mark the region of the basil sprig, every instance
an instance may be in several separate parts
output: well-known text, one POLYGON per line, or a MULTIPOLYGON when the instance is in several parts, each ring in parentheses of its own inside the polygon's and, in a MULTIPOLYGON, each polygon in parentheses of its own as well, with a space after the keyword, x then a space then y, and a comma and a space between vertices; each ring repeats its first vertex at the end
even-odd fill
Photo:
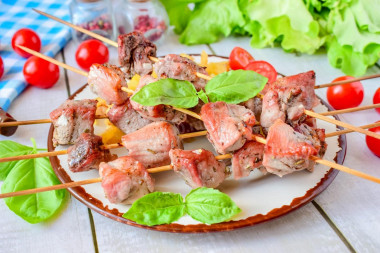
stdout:
POLYGON ((190 108, 196 106, 200 98, 205 104, 209 101, 213 102, 222 101, 235 104, 246 101, 255 96, 263 89, 268 79, 265 77, 253 71, 247 70, 236 70, 222 73, 211 79, 205 86, 205 92, 202 90, 198 92, 190 82, 186 81, 173 79, 169 78, 156 81, 145 86, 133 95, 132 100, 144 106, 153 106, 161 104, 171 105, 176 107, 185 108, 190 108))
POLYGON ((184 202, 181 195, 168 192, 156 192, 148 194, 134 202, 132 206, 122 217, 132 220, 139 224, 150 226, 164 224, 169 224, 177 220, 187 213, 194 219, 207 224, 212 224, 225 221, 237 214, 241 212, 241 209, 231 200, 229 196, 215 189, 202 187, 192 190, 186 197, 184 202))
MULTIPOLYGON (((40 158, 0 163, 0 180, 4 181, 1 187, 1 192, 5 193, 30 189, 60 184, 59 180, 54 173, 48 158, 44 157, 40 158)), ((67 199, 67 190, 57 190, 21 196, 6 198, 5 201, 9 209, 28 222, 33 224, 48 220, 61 208, 67 199)), ((0 141, 0 157, 5 157, 29 154, 35 154, 38 150, 35 146, 34 140, 32 140, 35 147, 28 147, 12 141, 0 141)))

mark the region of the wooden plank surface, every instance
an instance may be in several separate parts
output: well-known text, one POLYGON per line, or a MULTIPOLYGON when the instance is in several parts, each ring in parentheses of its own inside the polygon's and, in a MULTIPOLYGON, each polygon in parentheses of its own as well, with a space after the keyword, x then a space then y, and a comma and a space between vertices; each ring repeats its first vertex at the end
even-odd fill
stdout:
MULTIPOLYGON (((49 222, 42 223, 33 225, 26 222, 9 210, 4 201, 0 199, 0 211, 1 215, 0 224, 0 252, 94 252, 94 247, 87 208, 75 199, 71 199, 59 214, 49 222)), ((48 118, 51 111, 59 106, 68 96, 66 88, 66 84, 62 69, 60 69, 60 78, 56 85, 49 89, 41 89, 33 87, 28 87, 11 105, 9 112, 15 119, 22 120, 44 118, 48 118)), ((0 135, 0 140, 12 140, 27 145, 32 145, 30 141, 31 137, 35 138, 38 148, 47 148, 47 135, 50 124, 39 124, 41 125, 20 126, 15 135, 9 138, 0 135)), ((62 60, 61 53, 55 59, 62 60)))
MULTIPOLYGON (((352 246, 358 251, 377 252, 380 248, 380 241, 378 237, 380 233, 380 212, 378 211, 380 204, 380 186, 376 184, 342 173, 340 173, 330 187, 316 199, 316 203, 319 204, 338 229, 342 232, 352 246)), ((337 77, 344 75, 340 70, 331 67, 325 54, 315 55, 299 55, 283 53, 281 48, 254 49, 250 47, 248 38, 227 38, 218 43, 212 44, 211 47, 215 53, 223 55, 228 55, 234 46, 239 46, 246 49, 258 60, 265 60, 271 63, 275 67, 277 71, 286 75, 291 75, 310 70, 314 70, 316 73, 317 84, 330 82, 337 77)), ((357 133, 347 134, 348 146, 346 158, 344 165, 359 170, 380 178, 380 159, 370 152, 366 145, 364 136, 357 133)), ((380 119, 380 115, 374 110, 365 111, 352 113, 341 115, 341 120, 357 126, 373 123, 380 119)), ((372 104, 373 95, 376 89, 380 87, 380 79, 374 79, 363 81, 365 96, 361 105, 367 105, 372 104)), ((326 100, 326 89, 319 89, 315 91, 322 99, 326 100)), ((368 74, 380 73, 380 69, 376 66, 369 69, 368 74)))

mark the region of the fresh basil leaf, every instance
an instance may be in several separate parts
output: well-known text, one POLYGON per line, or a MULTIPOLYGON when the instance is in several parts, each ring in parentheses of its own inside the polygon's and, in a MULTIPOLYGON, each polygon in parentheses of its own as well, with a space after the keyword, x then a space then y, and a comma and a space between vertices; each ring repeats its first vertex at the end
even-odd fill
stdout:
MULTIPOLYGON (((1 188, 2 193, 11 192, 48 186, 55 185, 60 183, 53 171, 50 162, 48 158, 44 157, 44 158, 31 159, 19 161, 12 169, 7 176, 1 188)), ((22 218, 30 223, 36 223, 47 220, 57 212, 65 201, 67 194, 66 190, 57 190, 28 195, 13 197, 5 199, 5 202, 10 209, 22 218)))
POLYGON ((139 224, 151 226, 155 225, 172 223, 182 217, 185 213, 185 206, 181 195, 168 192, 153 192, 141 198, 134 202, 132 206, 122 217, 132 220, 139 224))
POLYGON ((223 101, 227 103, 236 104, 246 101, 251 98, 257 95, 264 87, 267 82, 267 78, 253 71, 247 70, 236 70, 222 73, 214 77, 207 83, 205 88, 207 96, 211 102, 223 101))
POLYGON ((203 90, 199 90, 201 91, 197 92, 197 95, 199 98, 200 99, 205 103, 208 103, 208 98, 206 94, 205 94, 203 90))
POLYGON ((190 108, 196 106, 198 103, 198 99, 197 92, 194 86, 190 82, 186 81, 173 79, 169 78, 165 78, 149 84, 143 87, 143 88, 133 95, 132 100, 142 105, 147 106, 153 106, 161 104, 170 105, 177 107, 184 108, 190 108))
POLYGON ((193 190, 187 195, 185 199, 186 211, 192 218, 201 222, 209 224, 217 223, 225 221, 229 219, 235 215, 241 212, 241 209, 231 200, 229 196, 215 189, 202 187, 193 190))
MULTIPOLYGON (((15 156, 25 155, 33 153, 34 148, 26 146, 25 146, 16 142, 7 140, 5 141, 0 141, 0 158, 15 156)), ((22 161, 9 161, 11 162, 6 162, 0 163, 0 180, 3 182, 13 167, 17 164, 21 162, 22 161)))

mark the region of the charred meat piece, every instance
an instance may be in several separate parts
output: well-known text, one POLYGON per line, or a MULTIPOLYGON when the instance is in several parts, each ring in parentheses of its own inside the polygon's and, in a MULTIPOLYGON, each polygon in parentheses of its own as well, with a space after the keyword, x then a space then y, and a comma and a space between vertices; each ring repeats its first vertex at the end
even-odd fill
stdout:
POLYGON ((126 134, 128 134, 134 132, 151 123, 152 121, 149 120, 144 118, 137 112, 133 109, 131 104, 130 99, 127 99, 126 103, 122 105, 113 105, 111 109, 107 112, 108 119, 116 126, 126 134))
POLYGON ((90 69, 88 77, 88 82, 91 90, 97 95, 103 99, 109 104, 113 104, 120 105, 126 102, 128 94, 120 89, 123 87, 128 87, 126 79, 127 77, 117 66, 108 64, 93 64, 90 69))
POLYGON ((193 61, 185 57, 173 54, 168 54, 162 59, 155 63, 153 67, 155 72, 159 78, 171 78, 181 80, 186 80, 190 82, 194 85, 197 90, 204 89, 207 82, 204 78, 200 78, 195 74, 198 72, 202 74, 208 75, 204 67, 199 66, 193 61))
POLYGON ((153 68, 153 64, 149 57, 156 57, 156 46, 150 41, 144 37, 142 33, 138 32, 133 32, 131 33, 119 35, 118 40, 118 44, 119 62, 122 67, 122 69, 127 75, 129 79, 135 74, 143 75, 152 73, 153 68))
POLYGON ((262 106, 263 102, 261 98, 257 97, 254 97, 250 99, 249 100, 244 102, 239 105, 241 105, 245 107, 253 112, 257 121, 260 121, 260 119, 262 111, 262 106))
POLYGON ((201 117, 208 132, 207 137, 214 146, 218 153, 225 154, 240 149, 246 141, 252 139, 252 128, 255 124, 255 117, 252 111, 249 110, 242 106, 231 104, 227 104, 224 102, 218 102, 214 103, 209 103, 204 105, 201 110, 201 117))
MULTIPOLYGON (((206 129, 204 125, 203 121, 193 117, 189 116, 187 116, 185 121, 180 123, 181 124, 176 124, 181 134, 185 133, 189 133, 198 131, 202 131, 206 129)), ((205 104, 201 101, 195 107, 187 109, 194 112, 198 114, 200 114, 201 107, 205 104)))
POLYGON ((217 161, 214 155, 210 151, 202 149, 194 150, 171 149, 169 155, 170 155, 171 163, 174 168, 174 170, 180 177, 184 179, 189 186, 193 188, 202 187, 216 188, 218 186, 223 182, 226 176, 226 167, 224 163, 217 161))
POLYGON ((270 127, 276 119, 280 119, 292 125, 297 121, 302 118, 304 110, 309 110, 319 104, 319 100, 316 96, 314 91, 315 81, 315 75, 314 71, 307 72, 292 76, 280 78, 270 85, 269 88, 265 94, 263 100, 263 104, 262 113, 260 121, 263 127, 270 127))
POLYGON ((245 143, 243 147, 233 154, 232 161, 232 169, 234 176, 236 180, 241 178, 249 176, 250 172, 257 168, 263 173, 266 174, 266 170, 262 165, 264 150, 265 145, 254 141, 250 141, 245 143))
MULTIPOLYGON (((14 122, 16 121, 11 115, 6 112, 0 107, 0 123, 10 122, 14 122)), ((19 126, 13 126, 9 127, 0 127, 0 134, 8 137, 14 134, 16 131, 18 127, 19 126)))
POLYGON ((111 203, 118 204, 120 203, 125 204, 132 204, 136 200, 149 193, 154 191, 154 181, 141 163, 128 156, 124 156, 108 163, 102 162, 99 167, 99 172, 103 182, 101 184, 107 198, 111 203))
POLYGON ((154 122, 146 126, 135 132, 126 135, 122 137, 122 143, 128 152, 128 155, 142 163, 145 167, 149 168, 166 165, 170 163, 169 153, 170 149, 178 148, 182 148, 182 143, 179 137, 179 133, 177 128, 168 122, 160 121, 162 122, 154 122))
POLYGON ((87 171, 93 169, 98 169, 101 162, 107 162, 112 159, 112 155, 111 155, 109 150, 102 149, 101 146, 103 145, 101 137, 90 133, 82 133, 73 146, 68 148, 68 159, 69 169, 73 172, 78 172, 87 171))
POLYGON ((72 144, 77 140, 82 133, 93 133, 94 131, 93 125, 95 118, 97 100, 85 99, 83 100, 67 100, 66 102, 50 113, 50 117, 54 126, 53 141, 53 146, 72 144))
POLYGON ((297 171, 305 169, 312 171, 314 167, 315 163, 314 161, 309 159, 309 157, 319 155, 321 148, 326 146, 317 140, 318 136, 312 137, 312 138, 304 134, 308 134, 312 132, 307 133, 310 129, 302 128, 300 133, 279 119, 270 127, 267 139, 267 143, 264 150, 263 164, 269 173, 273 173, 281 177, 282 176, 297 171))
MULTIPOLYGON (((174 124, 179 124, 187 119, 187 115, 172 108, 164 105, 148 106, 144 106, 132 100, 131 101, 131 105, 140 115, 146 119, 153 121, 161 121, 163 120, 168 121, 174 124)), ((158 80, 149 75, 146 75, 141 78, 138 86, 134 92, 138 92, 141 88, 150 83, 157 81, 158 80)))
MULTIPOLYGON (((307 137, 314 147, 319 151, 317 155, 319 157, 323 157, 327 148, 327 144, 325 140, 325 129, 319 129, 312 126, 314 125, 310 125, 310 121, 306 121, 304 122, 306 123, 295 126, 294 129, 295 130, 300 133, 307 137)), ((310 118, 314 120, 316 119, 312 118, 310 118)))

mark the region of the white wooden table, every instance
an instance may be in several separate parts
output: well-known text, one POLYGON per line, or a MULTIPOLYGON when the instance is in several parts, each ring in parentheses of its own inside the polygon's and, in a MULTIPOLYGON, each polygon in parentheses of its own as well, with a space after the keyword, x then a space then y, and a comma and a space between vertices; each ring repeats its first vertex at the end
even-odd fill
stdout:
MULTIPOLYGON (((228 232, 204 234, 175 234, 152 231, 121 224, 92 211, 72 197, 62 212, 50 222, 34 225, 29 224, 10 211, 1 199, 0 204, 0 252, 176 252, 356 252, 380 252, 380 185, 342 173, 340 173, 328 189, 310 203, 290 214, 272 221, 252 227, 228 232)), ((170 53, 200 53, 203 49, 208 53, 228 56, 233 47, 238 46, 245 48, 256 58, 268 61, 281 73, 289 75, 311 70, 317 73, 317 83, 327 83, 343 73, 329 65, 326 55, 304 55, 300 56, 284 53, 280 48, 252 49, 249 45, 249 38, 228 38, 214 44, 189 47, 179 44, 175 35, 169 34, 164 44, 158 46, 158 56, 170 53)), ((47 118, 50 111, 59 106, 73 92, 86 83, 86 78, 77 74, 61 70, 60 81, 53 88, 46 90, 29 87, 14 102, 9 111, 16 119, 22 120, 47 118)), ((347 135, 348 145, 345 165, 380 178, 380 160, 367 149, 364 135, 354 133, 347 135)), ((38 147, 46 147, 49 124, 42 125, 21 126, 11 140, 30 145, 29 137, 35 137, 38 147)), ((356 126, 372 123, 380 119, 380 114, 371 110, 342 115, 341 119, 356 126)), ((55 58, 77 67, 74 56, 77 45, 71 41, 55 58)), ((362 105, 372 104, 372 98, 375 91, 380 85, 380 80, 363 81, 365 88, 365 97, 362 105)), ((111 62, 116 63, 117 53, 114 48, 110 48, 111 62)), ((317 94, 326 100, 326 89, 318 89, 317 94)), ((369 70, 367 74, 379 72, 380 68, 376 66, 369 70)), ((7 139, 0 136, 0 140, 7 139)))

